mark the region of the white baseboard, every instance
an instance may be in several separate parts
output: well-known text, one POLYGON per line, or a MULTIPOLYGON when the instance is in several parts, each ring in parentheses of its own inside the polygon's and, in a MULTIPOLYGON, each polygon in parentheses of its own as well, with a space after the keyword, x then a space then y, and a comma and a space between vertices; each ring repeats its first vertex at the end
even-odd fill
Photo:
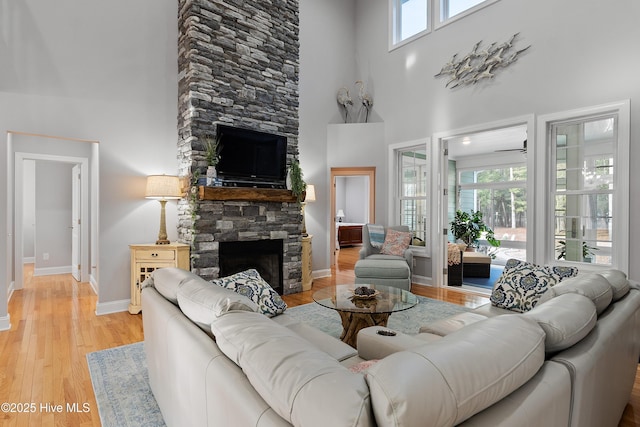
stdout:
POLYGON ((42 276, 51 275, 64 274, 68 274, 72 272, 72 266, 61 266, 59 267, 37 268, 35 268, 33 276, 42 276))
POLYGON ((327 277, 331 277, 331 269, 324 269, 322 270, 318 270, 312 271, 312 278, 316 279, 319 278, 327 277))
POLYGON ((130 299, 125 299, 127 300, 122 300, 105 303, 97 303, 96 308, 96 315, 103 315, 121 312, 127 311, 130 303, 130 299))
POLYGON ((10 301, 15 289, 15 282, 13 281, 11 282, 10 283, 7 292, 7 302, 9 302, 10 301))
POLYGON ((8 313, 7 316, 0 317, 0 331, 3 331, 10 330, 11 326, 10 321, 10 316, 8 313))
POLYGON ((23 257, 23 264, 30 264, 35 263, 35 257, 23 257))
POLYGON ((89 283, 92 289, 97 296, 98 294, 98 284, 94 276, 90 274, 89 279, 89 283))
POLYGON ((431 286, 432 284, 432 278, 430 277, 421 276, 417 275, 413 274, 415 275, 412 275, 412 283, 431 286))

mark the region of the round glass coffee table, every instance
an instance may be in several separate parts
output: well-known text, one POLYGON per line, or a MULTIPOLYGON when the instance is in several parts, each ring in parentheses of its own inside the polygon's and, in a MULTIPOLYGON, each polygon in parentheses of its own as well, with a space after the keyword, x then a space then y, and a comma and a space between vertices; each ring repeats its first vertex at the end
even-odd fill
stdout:
POLYGON ((327 308, 336 310, 341 318, 343 329, 340 339, 355 348, 357 344, 357 334, 363 328, 371 326, 386 326, 390 314, 414 307, 418 302, 417 296, 408 291, 388 286, 376 285, 349 284, 332 286, 317 291, 312 295, 315 302, 327 308), (372 296, 367 298, 355 296, 354 289, 362 286, 369 287, 377 292, 372 296))

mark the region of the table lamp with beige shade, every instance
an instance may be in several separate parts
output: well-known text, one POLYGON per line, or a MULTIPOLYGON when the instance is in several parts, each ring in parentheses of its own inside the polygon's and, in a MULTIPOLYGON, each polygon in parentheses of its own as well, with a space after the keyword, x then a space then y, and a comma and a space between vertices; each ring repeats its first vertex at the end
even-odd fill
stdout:
POLYGON ((306 229, 305 212, 305 206, 307 202, 312 202, 316 201, 315 186, 312 184, 308 184, 306 187, 306 193, 305 200, 301 203, 302 215, 302 235, 307 236, 308 234, 306 229))
POLYGON ((160 229, 156 243, 157 245, 168 244, 171 242, 167 239, 165 207, 167 200, 174 199, 180 199, 182 196, 179 177, 166 175, 152 175, 147 177, 145 197, 149 199, 158 199, 161 205, 160 229))

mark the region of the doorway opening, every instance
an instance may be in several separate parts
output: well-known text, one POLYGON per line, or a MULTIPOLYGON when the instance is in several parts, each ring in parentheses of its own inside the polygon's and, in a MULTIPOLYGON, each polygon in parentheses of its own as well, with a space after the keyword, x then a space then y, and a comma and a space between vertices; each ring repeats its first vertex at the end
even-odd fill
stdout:
POLYGON ((330 257, 332 266, 336 264, 336 255, 341 245, 348 246, 358 245, 362 243, 361 239, 362 227, 367 223, 375 223, 375 167, 341 167, 339 168, 331 168, 331 197, 331 208, 332 224, 330 228, 330 257))
MULTIPOLYGON (((493 284, 501 274, 507 260, 511 258, 527 260, 530 247, 531 228, 527 228, 532 212, 526 206, 532 206, 533 191, 527 191, 533 188, 533 120, 528 117, 443 134, 436 138, 440 149, 439 169, 443 178, 438 193, 443 195, 439 210, 439 225, 446 233, 441 236, 440 251, 436 251, 439 259, 433 263, 443 267, 434 269, 435 283, 445 286, 449 283, 448 244, 457 242, 451 230, 451 223, 458 210, 465 213, 481 212, 483 221, 493 232, 500 245, 496 248, 483 236, 474 244, 476 253, 469 258, 466 275, 464 255, 462 261, 462 289, 487 293, 491 291, 493 284)), ((453 283, 459 283, 458 277, 453 283)))
POLYGON ((8 169, 13 171, 8 180, 9 208, 9 225, 14 237, 10 244, 11 267, 8 272, 10 276, 10 292, 22 289, 24 281, 24 262, 34 262, 34 275, 61 274, 70 273, 78 282, 90 282, 93 289, 97 294, 97 249, 98 245, 97 202, 98 153, 96 141, 82 140, 18 132, 8 132, 9 154, 8 169), (88 142, 91 144, 76 144, 79 142, 88 142))

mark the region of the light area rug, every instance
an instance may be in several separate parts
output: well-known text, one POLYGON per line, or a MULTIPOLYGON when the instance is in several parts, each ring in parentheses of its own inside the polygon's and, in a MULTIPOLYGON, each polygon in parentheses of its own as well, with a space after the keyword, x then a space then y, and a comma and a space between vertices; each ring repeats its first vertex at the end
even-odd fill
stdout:
POLYGON ((161 413, 150 388, 143 343, 137 343, 108 349, 87 354, 87 360, 101 421, 103 427, 135 427, 139 426, 150 427, 160 427, 165 426, 161 413))
MULTIPOLYGON (((101 421, 103 427, 126 427, 131 426, 160 427, 165 426, 161 413, 150 388, 143 343, 141 342, 87 354, 87 360, 101 421)), ((388 323, 389 328, 409 334, 417 334, 421 326, 439 319, 470 310, 464 307, 419 296, 419 302, 414 308, 391 314, 388 323)), ((288 308, 286 313, 298 320, 304 322, 333 336, 339 337, 342 331, 341 321, 337 312, 314 303, 288 308)))
MULTIPOLYGON (((403 311, 392 313, 389 318, 387 326, 391 329, 408 334, 417 334, 421 326, 433 321, 471 310, 465 307, 428 298, 420 296, 418 296, 419 303, 415 306, 409 309, 403 311)), ((335 337, 340 337, 342 330, 342 326, 340 317, 337 311, 323 307, 315 303, 311 303, 295 307, 287 308, 286 313, 298 320, 306 323, 335 337)))

